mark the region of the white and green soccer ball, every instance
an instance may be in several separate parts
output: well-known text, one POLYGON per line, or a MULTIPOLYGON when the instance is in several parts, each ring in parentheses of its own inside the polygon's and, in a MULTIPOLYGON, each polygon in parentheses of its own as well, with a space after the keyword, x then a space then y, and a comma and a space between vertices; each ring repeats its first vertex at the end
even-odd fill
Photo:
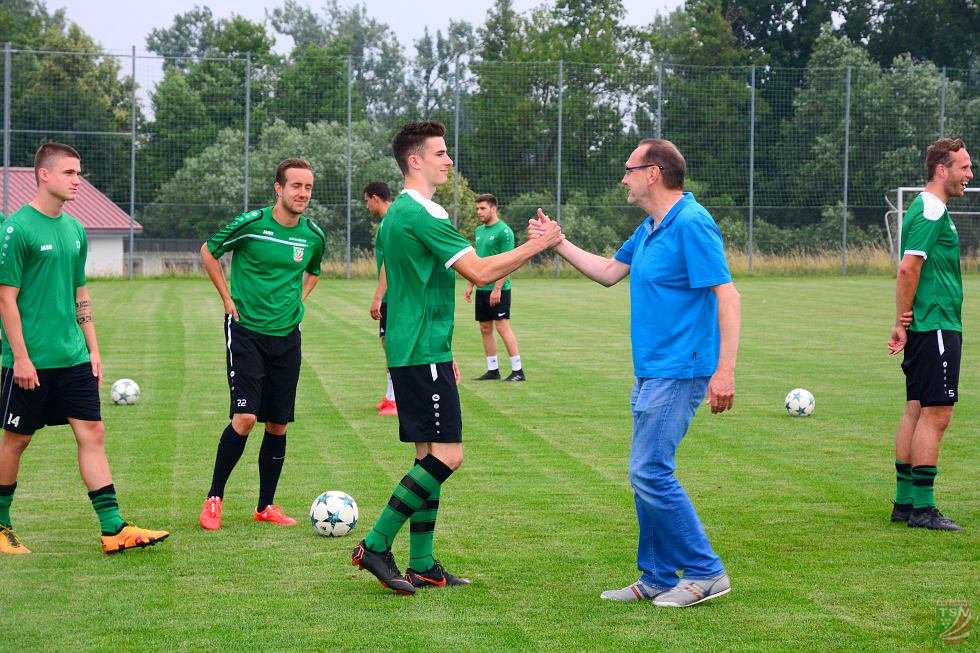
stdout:
POLYGON ((111 385, 110 392, 110 397, 115 404, 124 405, 131 405, 137 403, 140 397, 140 389, 137 383, 133 379, 124 378, 116 381, 111 385))
POLYGON ((321 494, 313 502, 310 509, 310 520, 315 531, 320 535, 334 537, 339 537, 347 535, 355 528, 358 518, 358 506, 351 496, 341 491, 329 491, 321 494))
POLYGON ((786 395, 785 402, 785 407, 788 414, 794 417, 802 417, 809 416, 813 411, 815 407, 815 400, 813 394, 807 390, 802 388, 795 388, 786 395))

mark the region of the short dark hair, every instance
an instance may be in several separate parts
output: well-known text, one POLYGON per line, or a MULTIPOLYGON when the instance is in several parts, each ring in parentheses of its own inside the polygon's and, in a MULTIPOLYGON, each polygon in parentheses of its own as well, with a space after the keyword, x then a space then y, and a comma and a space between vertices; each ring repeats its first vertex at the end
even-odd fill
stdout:
POLYGON ((496 197, 490 193, 481 193, 474 198, 476 203, 484 202, 494 207, 498 207, 498 202, 496 197))
POLYGON ((685 159, 678 149, 672 142, 662 139, 648 138, 640 141, 639 145, 648 145, 647 149, 642 155, 642 163, 647 164, 658 164, 661 168, 663 181, 666 188, 678 190, 683 188, 686 166, 685 159))
POLYGON ((285 183, 287 170, 295 168, 306 169, 313 172, 313 168, 310 162, 304 159, 298 158, 287 158, 278 165, 276 172, 275 181, 281 186, 285 183))
POLYGON ((926 157, 927 180, 931 182, 939 165, 948 166, 952 164, 952 153, 966 147, 962 139, 941 138, 933 143, 927 148, 926 157))
POLYGON ((427 120, 408 123, 401 127, 394 137, 392 143, 392 151, 398 165, 403 174, 408 174, 408 158, 413 154, 420 154, 426 140, 433 137, 445 137, 446 127, 442 122, 427 120))
POLYGON ((388 185, 382 181, 375 180, 368 183, 363 190, 363 195, 367 197, 375 196, 386 202, 391 200, 391 191, 388 185))
POLYGON ((35 181, 39 184, 39 170, 42 168, 49 168, 56 161, 62 158, 68 157, 81 159, 79 153, 72 147, 63 143, 53 142, 49 142, 40 146, 36 152, 34 160, 35 181))

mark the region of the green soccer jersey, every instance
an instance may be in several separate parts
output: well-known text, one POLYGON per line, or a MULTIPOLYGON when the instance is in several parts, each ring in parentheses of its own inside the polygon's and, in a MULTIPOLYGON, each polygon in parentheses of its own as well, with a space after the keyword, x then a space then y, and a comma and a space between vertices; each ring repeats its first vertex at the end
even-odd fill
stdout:
MULTIPOLYGON (((383 261, 383 248, 381 242, 381 236, 384 225, 384 218, 382 218, 375 235, 374 244, 374 249, 378 274, 379 278, 383 261)), ((382 303, 387 302, 387 288, 385 293, 381 299, 382 303)))
POLYGON ((302 320, 304 313, 302 298, 303 272, 319 276, 321 262, 325 249, 325 237, 321 229, 309 218, 302 216, 295 227, 284 227, 272 217, 272 206, 241 214, 207 240, 207 248, 216 259, 228 252, 233 252, 230 276, 230 292, 239 314, 239 324, 251 330, 268 335, 280 336, 289 334, 302 320))
POLYGON ((929 192, 923 192, 912 201, 903 220, 901 249, 904 255, 910 254, 922 256, 924 260, 913 303, 913 321, 909 330, 920 332, 944 329, 962 332, 961 311, 963 296, 960 262, 960 249, 958 233, 945 205, 939 198, 929 192))
MULTIPOLYGON (((19 288, 17 300, 27 352, 36 369, 63 368, 81 364, 90 360, 83 333, 76 319, 76 290, 86 284, 85 272, 87 241, 84 229, 78 221, 63 212, 57 219, 46 216, 28 204, 2 222, 3 244, 0 253, 0 284, 19 288)), ((2 345, 2 366, 13 367, 13 354, 5 336, 2 345)))
POLYGON ((450 268, 454 262, 473 249, 469 243, 454 229, 444 208, 413 190, 405 189, 393 202, 385 217, 381 240, 388 285, 388 308, 385 351, 389 368, 448 362, 452 360, 451 344, 454 324, 455 298, 455 272, 450 268))
MULTIPOLYGON (((480 225, 475 232, 476 253, 483 258, 513 250, 515 246, 515 239, 513 231, 500 219, 492 225, 480 225)), ((508 291, 511 287, 511 281, 508 275, 501 289, 508 291)), ((479 288, 479 290, 493 290, 494 283, 479 288)))

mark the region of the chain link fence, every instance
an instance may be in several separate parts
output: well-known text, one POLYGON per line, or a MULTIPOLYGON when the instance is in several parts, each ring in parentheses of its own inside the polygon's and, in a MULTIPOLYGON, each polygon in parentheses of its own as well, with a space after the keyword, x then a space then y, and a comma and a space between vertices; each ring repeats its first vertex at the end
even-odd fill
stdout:
MULTIPOLYGON (((885 223, 897 188, 924 185, 924 147, 940 136, 962 137, 976 151, 980 146, 980 73, 897 60, 891 70, 864 63, 829 69, 723 68, 679 66, 655 61, 643 66, 571 63, 451 62, 439 78, 404 84, 363 76, 355 60, 306 52, 274 65, 247 57, 234 59, 173 59, 132 56, 15 50, 7 46, 3 57, 3 214, 9 214, 8 176, 12 167, 32 166, 35 149, 48 139, 69 143, 81 152, 86 178, 144 228, 126 241, 130 262, 141 250, 198 250, 201 240, 240 212, 271 204, 274 166, 289 155, 309 158, 316 169, 316 185, 309 213, 328 233, 328 258, 347 273, 370 250, 373 226, 360 192, 369 180, 382 179, 397 190, 401 179, 388 145, 399 124, 425 116, 441 120, 448 126, 447 142, 456 163, 454 177, 436 196, 468 236, 476 225, 473 195, 489 191, 498 196, 505 217, 517 231, 539 206, 559 219, 570 239, 589 249, 611 254, 644 216, 627 202, 620 182, 623 163, 640 138, 655 136, 675 141, 688 161, 687 185, 718 220, 730 250, 744 257, 749 271, 765 272, 768 257, 782 253, 833 254, 846 274, 849 253, 867 247, 893 253, 894 209, 890 228, 885 223)), ((980 194, 953 202, 965 256, 976 257, 980 248, 980 194)))

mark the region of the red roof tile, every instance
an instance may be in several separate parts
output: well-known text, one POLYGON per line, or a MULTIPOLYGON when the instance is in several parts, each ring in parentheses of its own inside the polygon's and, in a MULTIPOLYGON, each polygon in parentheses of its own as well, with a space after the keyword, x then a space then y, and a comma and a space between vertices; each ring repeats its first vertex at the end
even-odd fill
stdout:
MULTIPOLYGON (((106 196, 83 177, 75 200, 66 203, 64 208, 65 212, 78 220, 89 233, 128 232, 130 228, 130 217, 106 196)), ((8 180, 9 198, 6 205, 9 215, 34 198, 37 189, 33 168, 19 167, 10 167, 8 180)), ((3 169, 0 167, 0 210, 3 206, 3 169)), ((138 222, 134 222, 134 233, 142 233, 143 228, 138 222)))

